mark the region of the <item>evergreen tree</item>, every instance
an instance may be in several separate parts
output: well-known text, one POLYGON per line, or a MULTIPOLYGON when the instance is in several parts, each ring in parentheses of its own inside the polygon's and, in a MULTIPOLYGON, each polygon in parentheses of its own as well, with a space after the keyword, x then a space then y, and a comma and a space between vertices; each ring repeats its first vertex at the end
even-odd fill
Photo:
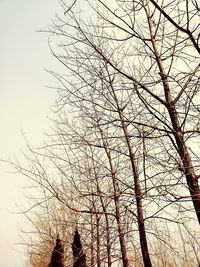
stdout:
POLYGON ((51 260, 49 267, 64 267, 64 250, 63 246, 59 237, 59 236, 58 234, 56 241, 56 245, 55 245, 52 253, 51 260))
POLYGON ((80 235, 77 229, 76 230, 74 236, 72 247, 74 262, 73 267, 87 267, 86 262, 86 256, 84 252, 83 251, 82 245, 81 242, 80 235))

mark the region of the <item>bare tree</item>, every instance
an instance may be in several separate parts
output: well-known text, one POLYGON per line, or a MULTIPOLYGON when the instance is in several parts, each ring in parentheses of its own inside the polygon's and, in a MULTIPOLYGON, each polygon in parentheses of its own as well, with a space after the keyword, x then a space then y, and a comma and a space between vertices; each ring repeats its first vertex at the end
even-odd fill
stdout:
MULTIPOLYGON (((143 111, 140 116, 141 120, 130 121, 131 124, 139 125, 137 127, 145 126, 146 130, 154 132, 152 138, 161 138, 163 143, 171 144, 170 151, 166 155, 169 162, 175 158, 178 170, 185 175, 187 187, 191 197, 198 220, 200 220, 199 203, 200 196, 196 160, 196 151, 190 149, 190 140, 194 140, 199 135, 198 108, 197 102, 199 83, 198 75, 199 71, 199 41, 198 32, 199 28, 198 17, 199 10, 196 2, 179 0, 172 3, 164 1, 160 7, 155 1, 147 1, 124 3, 120 1, 113 1, 111 6, 99 0, 96 5, 91 1, 86 1, 90 6, 92 14, 96 14, 98 25, 92 21, 85 24, 76 17, 76 10, 67 13, 71 23, 66 22, 64 26, 58 23, 51 28, 52 33, 59 34, 68 45, 61 46, 61 52, 52 52, 63 65, 80 78, 83 70, 87 73, 87 63, 92 64, 92 57, 99 56, 104 64, 109 65, 113 73, 123 79, 125 90, 132 91, 138 105, 143 106, 143 111), (67 28, 75 30, 76 34, 64 34, 67 28), (85 45, 85 51, 79 47, 80 42, 85 45), (77 51, 82 58, 76 58, 77 51), (91 49, 91 54, 86 53, 87 49, 91 49), (171 157, 175 153, 177 157, 171 157), (65 48, 70 46, 71 50, 65 48)), ((85 75, 85 83, 90 82, 85 75)), ((179 198, 189 197, 184 194, 179 198)), ((62 80, 63 84, 71 82, 62 80)), ((126 109, 126 103, 121 107, 126 109)))
MULTIPOLYGON (((176 0, 172 2, 165 0, 160 3, 152 0, 130 1, 77 0, 70 3, 62 0, 63 16, 57 17, 49 29, 51 35, 49 44, 52 53, 63 66, 63 73, 50 72, 59 82, 56 110, 55 127, 45 146, 45 151, 31 150, 32 156, 27 158, 31 164, 27 167, 17 166, 19 170, 47 191, 48 195, 64 206, 66 210, 74 212, 81 227, 86 252, 92 266, 106 264, 110 267, 116 260, 126 267, 141 263, 141 256, 145 267, 153 266, 156 261, 157 252, 155 248, 157 244, 174 255, 175 261, 180 263, 187 246, 194 255, 198 249, 197 220, 200 221, 200 194, 198 181, 199 175, 199 151, 195 146, 199 141, 199 57, 199 8, 196 1, 176 0), (180 240, 187 240, 187 232, 190 232, 190 244, 184 245, 181 241, 178 247, 171 235, 176 229, 181 229, 177 234, 180 240), (48 162, 43 164, 43 157, 48 162), (92 14, 89 19, 87 13, 92 14)), ((168 264, 163 257, 163 266, 168 264)))

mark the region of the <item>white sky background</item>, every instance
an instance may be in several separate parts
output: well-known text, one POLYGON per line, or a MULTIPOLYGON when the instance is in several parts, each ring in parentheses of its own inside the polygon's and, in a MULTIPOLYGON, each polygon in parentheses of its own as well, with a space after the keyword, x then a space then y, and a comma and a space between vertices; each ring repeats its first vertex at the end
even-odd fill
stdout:
MULTIPOLYGON (((0 43, 0 122, 1 126, 0 139, 0 158, 12 158, 14 154, 18 157, 25 147, 21 130, 23 130, 29 142, 34 145, 42 143, 44 136, 44 132, 48 130, 49 122, 47 117, 50 113, 49 108, 54 103, 56 92, 46 87, 55 85, 55 81, 50 75, 44 71, 44 68, 58 70, 58 66, 49 51, 47 42, 48 34, 35 32, 39 29, 45 29, 57 11, 59 14, 60 8, 57 0, 0 0, 0 34, 1 38, 0 43)), ((19 242, 19 229, 23 227, 24 217, 14 213, 18 210, 16 206, 24 205, 25 199, 22 188, 25 184, 26 180, 22 175, 16 174, 12 174, 12 168, 0 162, 0 266, 5 267, 23 267, 25 258, 13 249, 21 249, 12 245, 12 243, 19 242)))

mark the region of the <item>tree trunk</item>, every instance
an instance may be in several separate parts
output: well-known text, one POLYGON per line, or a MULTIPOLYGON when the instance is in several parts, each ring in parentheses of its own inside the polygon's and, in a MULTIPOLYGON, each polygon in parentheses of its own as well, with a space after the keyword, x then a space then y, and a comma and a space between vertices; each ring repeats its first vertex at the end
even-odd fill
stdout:
POLYGON ((113 87, 110 79, 110 85, 111 85, 114 97, 117 107, 119 116, 121 123, 122 128, 127 145, 129 153, 129 158, 130 158, 133 175, 134 181, 134 186, 136 201, 137 213, 138 225, 140 241, 140 246, 141 248, 144 265, 146 267, 152 267, 151 261, 149 253, 145 229, 143 212, 142 195, 139 177, 135 161, 135 156, 131 143, 126 123, 125 124, 123 113, 119 105, 118 100, 113 87))
POLYGON ((186 144, 184 140, 183 132, 182 132, 175 107, 171 102, 168 106, 168 110, 171 120, 173 127, 173 133, 176 141, 178 152, 182 162, 183 170, 183 171, 185 175, 188 187, 192 199, 193 205, 199 222, 200 224, 200 190, 198 182, 198 178, 195 172, 189 152, 186 144))
POLYGON ((175 138, 178 152, 183 166, 183 171, 185 175, 187 184, 192 199, 193 205, 199 222, 200 224, 200 189, 198 183, 198 178, 195 172, 189 152, 186 144, 184 139, 184 135, 182 130, 180 124, 177 111, 175 105, 174 101, 173 101, 169 85, 167 76, 164 69, 163 62, 158 51, 154 33, 153 34, 152 27, 153 29, 151 18, 147 13, 148 20, 151 39, 152 44, 157 63, 160 73, 164 90, 167 110, 171 120, 173 130, 173 134, 175 138))
POLYGON ((129 157, 130 157, 133 174, 134 179, 135 193, 136 200, 137 212, 138 225, 139 231, 140 243, 142 254, 144 265, 146 267, 152 267, 152 265, 149 253, 148 244, 147 240, 145 227, 144 220, 143 209, 142 198, 142 194, 140 185, 139 176, 137 172, 137 168, 136 168, 134 152, 133 151, 128 134, 126 125, 123 122, 123 120, 122 119, 123 126, 124 131, 128 147, 129 151, 129 157))

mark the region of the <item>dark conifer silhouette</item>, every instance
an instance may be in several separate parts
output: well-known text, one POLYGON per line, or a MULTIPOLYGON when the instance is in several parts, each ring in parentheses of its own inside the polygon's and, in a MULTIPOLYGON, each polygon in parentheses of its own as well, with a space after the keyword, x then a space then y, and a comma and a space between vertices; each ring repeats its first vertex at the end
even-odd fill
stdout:
POLYGON ((77 229, 76 230, 74 236, 72 247, 74 262, 73 267, 87 267, 86 262, 86 256, 84 252, 83 253, 82 243, 81 245, 80 235, 77 229))
POLYGON ((51 261, 49 265, 49 267, 64 267, 64 250, 63 246, 59 237, 59 235, 58 235, 56 240, 56 244, 52 252, 51 261))

